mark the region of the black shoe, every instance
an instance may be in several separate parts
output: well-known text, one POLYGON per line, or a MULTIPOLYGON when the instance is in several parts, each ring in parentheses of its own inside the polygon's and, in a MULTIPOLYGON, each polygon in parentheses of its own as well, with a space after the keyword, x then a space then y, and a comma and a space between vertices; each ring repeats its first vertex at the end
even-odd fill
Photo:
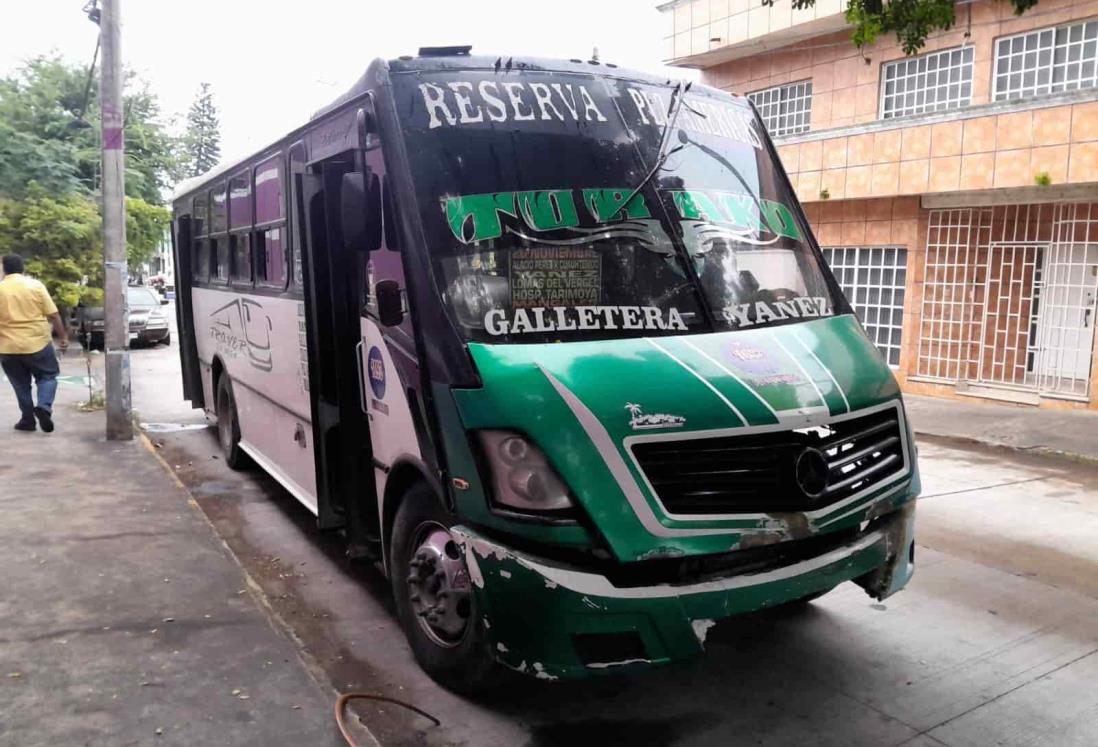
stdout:
POLYGON ((20 420, 14 425, 14 429, 20 431, 35 431, 36 429, 35 419, 31 418, 25 418, 20 420))
POLYGON ((54 426, 50 412, 40 407, 35 407, 34 413, 42 430, 47 433, 54 431, 54 426))

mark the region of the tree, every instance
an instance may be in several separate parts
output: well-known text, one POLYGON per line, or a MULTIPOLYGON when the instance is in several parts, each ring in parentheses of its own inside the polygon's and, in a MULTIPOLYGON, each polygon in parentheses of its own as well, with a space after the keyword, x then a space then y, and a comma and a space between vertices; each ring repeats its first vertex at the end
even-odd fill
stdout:
POLYGON ((209 83, 202 83, 199 91, 187 115, 186 149, 190 160, 191 176, 198 176, 205 173, 215 166, 220 159, 220 138, 218 113, 209 83))
MULTIPOLYGON (((56 56, 40 56, 29 61, 12 75, 0 80, 0 164, 14 164, 13 168, 0 168, 0 195, 19 196, 32 178, 53 193, 61 194, 71 189, 92 193, 98 190, 100 156, 99 133, 98 75, 93 73, 89 81, 87 69, 67 64, 56 56)), ((178 160, 179 150, 178 140, 168 132, 156 97, 138 77, 127 73, 124 100, 124 123, 127 155, 126 194, 156 205, 163 203, 163 192, 180 177, 178 160)))
POLYGON ((127 260, 130 268, 136 268, 150 261, 155 255, 158 247, 163 240, 170 224, 171 214, 167 208, 150 204, 138 198, 126 197, 126 236, 127 260))
MULTIPOLYGON (((847 21, 854 26, 853 41, 859 48, 871 44, 883 33, 894 33, 905 53, 909 55, 916 53, 924 46, 927 36, 936 30, 947 30, 953 27, 955 20, 956 0, 853 0, 849 0, 846 12, 847 21)), ((1016 15, 1020 15, 1037 4, 1038 0, 1004 0, 1012 5, 1016 15)), ((792 7, 797 10, 814 6, 816 0, 792 0, 792 7)), ((763 0, 763 5, 772 6, 775 0, 763 0)))
MULTIPOLYGON (((0 253, 19 253, 26 258, 28 272, 43 281, 60 307, 72 307, 81 301, 92 306, 101 302, 103 277, 100 209, 98 202, 100 151, 96 76, 53 57, 39 57, 29 61, 13 75, 0 80, 0 253)), ((165 235, 171 214, 162 206, 164 190, 179 178, 181 140, 167 132, 156 97, 136 76, 128 75, 125 96, 127 255, 134 268, 150 260, 165 235)))
POLYGON ((0 204, 0 254, 16 253, 25 257, 27 273, 43 281, 58 307, 72 308, 80 301, 93 305, 101 302, 103 272, 100 218, 95 204, 85 196, 75 193, 59 196, 50 195, 40 184, 29 184, 25 198, 0 204))
MULTIPOLYGON (((0 254, 14 253, 25 257, 28 274, 42 280, 59 307, 71 308, 81 301, 88 305, 98 305, 102 299, 103 263, 100 213, 98 205, 86 196, 73 192, 59 196, 51 194, 39 184, 31 182, 23 199, 0 202, 0 254)), ((127 197, 126 202, 127 258, 130 265, 136 267, 149 261, 162 241, 170 221, 170 212, 164 207, 152 205, 138 198, 127 197)))

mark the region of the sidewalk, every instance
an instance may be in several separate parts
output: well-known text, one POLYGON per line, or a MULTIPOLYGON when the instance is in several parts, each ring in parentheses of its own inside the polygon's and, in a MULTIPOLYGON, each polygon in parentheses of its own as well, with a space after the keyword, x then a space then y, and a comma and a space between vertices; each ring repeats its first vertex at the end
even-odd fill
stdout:
POLYGON ((86 398, 87 390, 78 383, 84 366, 77 355, 63 362, 63 373, 73 377, 59 385, 55 433, 17 433, 9 428, 19 417, 9 383, 0 380, 0 633, 0 745, 147 745, 342 744, 331 717, 333 696, 308 674, 294 644, 275 628, 252 593, 244 573, 176 482, 138 439, 131 443, 106 443, 103 412, 79 413, 74 404, 86 398))
POLYGON ((1052 410, 976 401, 969 402, 905 394, 904 400, 907 413, 917 435, 939 437, 1066 457, 1084 461, 1098 461, 1098 412, 1052 410))

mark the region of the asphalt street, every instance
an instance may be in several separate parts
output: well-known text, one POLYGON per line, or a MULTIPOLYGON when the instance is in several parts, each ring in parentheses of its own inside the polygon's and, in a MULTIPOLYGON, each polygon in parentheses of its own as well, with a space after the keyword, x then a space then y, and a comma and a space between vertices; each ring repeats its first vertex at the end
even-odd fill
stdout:
POLYGON ((133 351, 133 400, 160 451, 239 560, 265 592, 274 611, 338 690, 365 689, 410 701, 441 719, 441 727, 389 705, 361 707, 360 714, 383 744, 473 745, 648 744, 715 745, 743 744, 920 745, 1093 745, 1098 737, 1098 489, 1098 469, 1072 462, 977 446, 957 448, 921 439, 919 446, 924 489, 917 516, 917 572, 908 589, 880 604, 849 583, 800 611, 757 614, 726 621, 710 632, 704 658, 638 676, 601 678, 579 683, 526 682, 475 703, 443 691, 418 670, 398 628, 386 582, 375 568, 345 561, 338 536, 317 532, 308 512, 263 473, 232 473, 221 460, 213 431, 199 427, 205 418, 181 402, 177 347, 133 351))

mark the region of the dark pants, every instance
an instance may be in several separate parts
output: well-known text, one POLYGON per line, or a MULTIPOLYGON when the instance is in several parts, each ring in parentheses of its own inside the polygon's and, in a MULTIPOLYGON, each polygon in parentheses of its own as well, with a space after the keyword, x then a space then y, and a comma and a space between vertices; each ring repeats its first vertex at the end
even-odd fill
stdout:
POLYGON ((31 354, 8 354, 0 355, 0 365, 13 387, 24 420, 33 419, 34 404, 31 385, 33 379, 37 387, 38 407, 51 412, 57 386, 57 377, 59 373, 59 364, 52 344, 48 344, 42 350, 31 354))

